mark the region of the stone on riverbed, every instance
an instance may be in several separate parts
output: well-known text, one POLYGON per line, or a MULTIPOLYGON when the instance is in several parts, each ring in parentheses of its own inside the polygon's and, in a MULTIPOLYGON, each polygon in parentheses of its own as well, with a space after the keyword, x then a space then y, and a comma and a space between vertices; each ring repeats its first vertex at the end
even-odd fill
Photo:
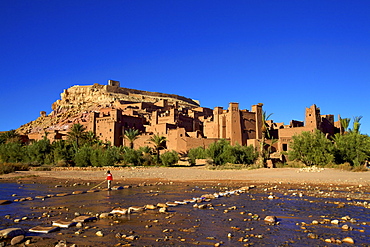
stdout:
POLYGON ((157 206, 152 204, 147 204, 146 206, 145 204, 145 209, 153 210, 157 208, 157 206))
POLYGON ((342 240, 343 243, 354 244, 354 240, 350 237, 347 237, 342 240))
POLYGON ((84 191, 75 191, 71 193, 75 195, 78 194, 82 194, 87 192, 84 191))
POLYGON ((76 225, 76 222, 70 221, 57 220, 52 222, 52 226, 55 226, 63 228, 68 228, 72 226, 76 225))
POLYGON ((59 193, 55 195, 58 197, 62 197, 70 195, 69 193, 59 193))
POLYGON ((0 205, 3 205, 12 203, 12 201, 6 200, 0 200, 0 205))
POLYGON ((108 218, 114 214, 110 213, 101 213, 99 216, 99 218, 108 218))
POLYGON ((79 216, 75 218, 71 221, 76 222, 80 222, 84 223, 85 222, 97 220, 97 218, 93 216, 79 216))
POLYGON ((266 216, 264 220, 265 222, 270 223, 276 223, 277 219, 275 216, 266 216))
POLYGON ((48 233, 59 230, 59 227, 51 226, 52 227, 50 227, 38 226, 34 227, 28 230, 31 232, 44 233, 48 233))
POLYGON ((112 190, 121 190, 124 188, 121 186, 114 186, 113 185, 112 190))
POLYGON ((115 214, 119 214, 123 215, 128 214, 128 209, 124 208, 117 208, 113 209, 110 213, 115 214))
POLYGON ((14 245, 16 245, 22 242, 25 238, 25 236, 23 235, 18 235, 20 236, 15 236, 17 237, 12 238, 11 243, 12 247, 14 245))
POLYGON ((99 190, 87 190, 88 194, 89 193, 99 192, 99 190))
POLYGON ((24 235, 25 234, 24 230, 23 230, 20 228, 7 228, 9 229, 0 230, 0 239, 3 238, 13 238, 20 235, 24 235))

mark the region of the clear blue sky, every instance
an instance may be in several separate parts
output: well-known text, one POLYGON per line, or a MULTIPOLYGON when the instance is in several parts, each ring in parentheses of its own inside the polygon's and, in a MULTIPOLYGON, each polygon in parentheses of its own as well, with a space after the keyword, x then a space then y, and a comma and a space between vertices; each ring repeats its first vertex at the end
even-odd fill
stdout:
POLYGON ((0 130, 9 130, 36 119, 41 111, 51 112, 51 104, 59 98, 62 91, 74 85, 106 84, 108 79, 119 80, 123 87, 180 95, 199 100, 202 106, 212 108, 219 106, 227 108, 229 102, 239 102, 242 109, 250 109, 252 104, 264 103, 264 108, 274 121, 288 124, 291 119, 304 120, 305 107, 315 104, 321 108, 321 113, 351 118, 362 115, 361 133, 370 134, 370 113, 369 109, 370 93, 370 1, 312 0, 229 1, 131 0, 110 1, 80 0, 0 0, 0 111, 1 115, 0 130))

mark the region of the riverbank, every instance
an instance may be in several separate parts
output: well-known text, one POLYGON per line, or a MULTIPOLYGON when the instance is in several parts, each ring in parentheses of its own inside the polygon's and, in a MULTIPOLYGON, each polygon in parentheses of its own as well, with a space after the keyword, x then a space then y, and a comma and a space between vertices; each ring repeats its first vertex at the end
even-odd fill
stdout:
POLYGON ((265 168, 261 169, 247 170, 209 170, 202 166, 194 167, 123 167, 95 168, 89 169, 85 168, 61 169, 49 171, 20 171, 0 176, 1 181, 23 179, 34 180, 38 182, 46 182, 52 179, 60 179, 78 181, 90 181, 94 182, 104 180, 106 171, 111 170, 115 181, 130 183, 150 181, 151 182, 167 182, 171 181, 178 182, 205 182, 218 181, 260 183, 267 183, 265 182, 277 183, 281 182, 286 183, 314 183, 322 184, 353 185, 370 186, 370 172, 353 172, 329 168, 321 169, 280 168, 270 169, 265 168))

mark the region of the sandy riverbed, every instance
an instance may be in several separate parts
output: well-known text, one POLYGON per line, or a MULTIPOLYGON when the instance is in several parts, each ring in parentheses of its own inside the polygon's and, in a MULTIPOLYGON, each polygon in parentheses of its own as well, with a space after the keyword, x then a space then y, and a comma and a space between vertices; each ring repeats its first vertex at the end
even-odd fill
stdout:
POLYGON ((184 182, 191 181, 198 182, 213 181, 258 182, 279 182, 302 183, 337 184, 349 184, 353 185, 360 184, 363 186, 370 185, 370 172, 352 172, 335 169, 328 169, 309 171, 296 168, 259 169, 251 170, 209 170, 204 167, 181 167, 175 168, 153 167, 146 168, 141 167, 137 168, 125 167, 127 168, 101 168, 101 170, 72 170, 50 171, 20 171, 13 173, 0 176, 0 179, 11 179, 15 178, 36 176, 48 181, 48 178, 65 179, 88 181, 95 181, 104 180, 106 170, 110 169, 116 181, 121 181, 132 182, 136 181, 140 182, 149 181, 180 181, 184 182))

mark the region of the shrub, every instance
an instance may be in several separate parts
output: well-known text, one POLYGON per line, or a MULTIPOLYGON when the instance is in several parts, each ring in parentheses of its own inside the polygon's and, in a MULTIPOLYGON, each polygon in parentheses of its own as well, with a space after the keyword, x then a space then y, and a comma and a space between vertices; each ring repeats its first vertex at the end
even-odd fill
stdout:
POLYGON ((17 171, 25 171, 29 169, 29 166, 27 164, 19 163, 1 163, 0 166, 0 174, 6 174, 11 173, 17 171))
POLYGON ((141 165, 142 161, 142 154, 140 151, 128 148, 125 148, 123 153, 122 156, 123 162, 124 164, 141 165))
POLYGON ((316 165, 320 166, 324 166, 331 163, 334 159, 332 152, 332 143, 325 136, 321 131, 317 130, 313 133, 307 131, 303 132, 299 135, 295 135, 292 137, 291 150, 289 153, 289 160, 295 160, 303 162, 305 165, 310 166, 316 165))
POLYGON ((202 147, 196 147, 198 148, 193 148, 189 150, 188 154, 189 162, 191 165, 195 165, 196 163, 196 159, 203 159, 207 158, 207 154, 206 150, 202 147))
POLYGON ((76 166, 80 167, 84 167, 91 166, 91 156, 92 152, 91 148, 87 146, 82 146, 84 147, 79 148, 75 154, 74 158, 73 160, 76 166))
POLYGON ((173 165, 177 163, 179 159, 179 156, 177 152, 175 151, 168 151, 170 152, 166 152, 161 155, 160 154, 160 159, 163 165, 165 166, 169 166, 173 165))

